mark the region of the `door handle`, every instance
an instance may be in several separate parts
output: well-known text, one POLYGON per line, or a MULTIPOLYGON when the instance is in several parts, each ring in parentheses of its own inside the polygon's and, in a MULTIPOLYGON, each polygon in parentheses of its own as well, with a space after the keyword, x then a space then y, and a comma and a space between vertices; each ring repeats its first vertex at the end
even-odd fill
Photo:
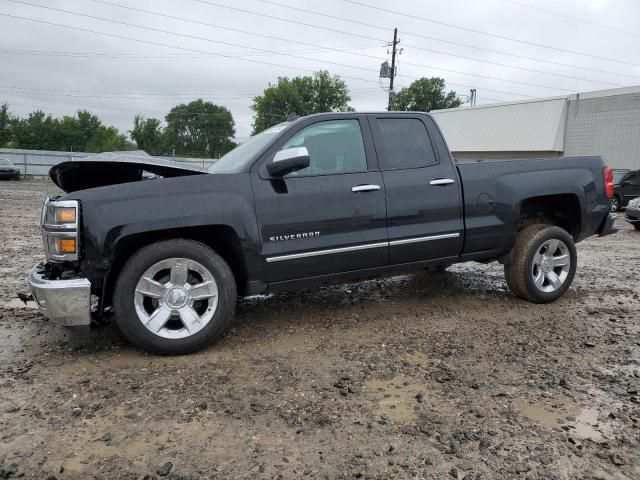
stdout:
POLYGON ((369 184, 365 185, 360 185, 352 187, 352 192, 367 192, 380 190, 381 188, 379 185, 369 184))
POLYGON ((435 186, 443 186, 455 183, 455 179, 445 178, 441 178, 439 179, 435 179, 430 181, 430 185, 435 186))

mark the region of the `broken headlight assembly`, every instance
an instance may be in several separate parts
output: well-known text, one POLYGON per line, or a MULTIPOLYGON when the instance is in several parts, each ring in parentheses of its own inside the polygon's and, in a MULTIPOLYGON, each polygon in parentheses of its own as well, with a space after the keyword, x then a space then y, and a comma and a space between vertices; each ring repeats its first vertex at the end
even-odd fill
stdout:
POLYGON ((44 203, 42 213, 41 224, 43 241, 45 253, 48 260, 59 261, 76 261, 79 257, 79 202, 75 200, 66 200, 58 201, 47 198, 44 203))

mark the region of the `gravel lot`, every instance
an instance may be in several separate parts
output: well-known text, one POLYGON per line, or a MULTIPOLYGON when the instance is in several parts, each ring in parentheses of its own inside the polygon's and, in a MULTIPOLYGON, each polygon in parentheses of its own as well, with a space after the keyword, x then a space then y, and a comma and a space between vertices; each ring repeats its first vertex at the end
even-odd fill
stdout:
POLYGON ((83 479, 371 478, 498 479, 509 478, 640 479, 640 295, 640 234, 620 221, 618 234, 579 243, 579 268, 574 286, 564 298, 552 305, 535 305, 516 299, 507 290, 500 265, 457 265, 442 273, 413 275, 239 301, 235 321, 223 338, 201 353, 183 357, 160 357, 143 354, 126 343, 113 325, 98 329, 90 346, 80 346, 15 295, 26 291, 25 274, 43 253, 37 224, 44 192, 56 190, 50 183, 0 182, 0 444, 0 478, 83 479))

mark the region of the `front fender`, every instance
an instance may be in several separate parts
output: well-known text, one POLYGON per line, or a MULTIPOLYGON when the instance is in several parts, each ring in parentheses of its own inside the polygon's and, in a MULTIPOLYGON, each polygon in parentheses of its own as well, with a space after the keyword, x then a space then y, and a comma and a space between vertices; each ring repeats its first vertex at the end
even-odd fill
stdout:
POLYGON ((84 251, 83 262, 90 268, 108 269, 109 262, 121 241, 134 235, 170 230, 224 225, 232 229, 247 252, 259 252, 259 242, 249 173, 233 174, 212 174, 152 180, 104 187, 78 192, 73 196, 81 201, 83 214, 82 224, 84 251))

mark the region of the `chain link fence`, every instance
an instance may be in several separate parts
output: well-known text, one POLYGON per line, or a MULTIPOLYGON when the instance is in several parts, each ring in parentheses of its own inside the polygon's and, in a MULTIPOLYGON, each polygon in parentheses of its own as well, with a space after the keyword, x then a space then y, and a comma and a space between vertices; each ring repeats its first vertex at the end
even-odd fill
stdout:
MULTIPOLYGON (((34 150, 12 149, 0 148, 0 156, 9 160, 15 165, 20 168, 21 175, 31 177, 48 177, 48 173, 50 168, 57 164, 79 158, 95 154, 82 152, 51 151, 41 150, 34 150)), ((204 159, 181 157, 161 156, 156 158, 202 167, 208 167, 215 163, 216 159, 204 159)))

